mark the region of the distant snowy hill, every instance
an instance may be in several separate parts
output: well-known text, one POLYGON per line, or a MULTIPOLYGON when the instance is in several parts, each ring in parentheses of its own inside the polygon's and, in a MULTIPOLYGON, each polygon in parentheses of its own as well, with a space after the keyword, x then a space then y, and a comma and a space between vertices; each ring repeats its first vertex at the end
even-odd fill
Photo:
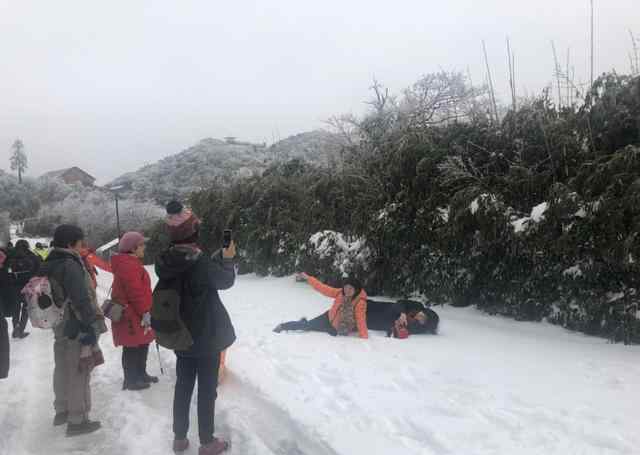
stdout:
POLYGON ((231 143, 219 139, 207 138, 178 154, 170 156, 140 169, 123 175, 108 185, 126 185, 131 188, 129 194, 140 199, 154 199, 161 204, 175 197, 184 197, 196 190, 208 187, 216 181, 226 183, 238 178, 244 178, 261 174, 272 162, 298 158, 321 165, 328 165, 329 159, 339 148, 337 136, 326 131, 316 130, 287 138, 274 144, 268 148, 260 145, 239 142, 231 143))

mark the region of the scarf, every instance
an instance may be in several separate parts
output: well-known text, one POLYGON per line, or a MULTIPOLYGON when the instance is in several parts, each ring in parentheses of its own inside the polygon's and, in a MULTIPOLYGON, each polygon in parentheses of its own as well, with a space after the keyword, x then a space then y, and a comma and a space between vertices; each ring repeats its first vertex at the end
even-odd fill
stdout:
POLYGON ((355 312, 354 303, 357 303, 358 295, 354 298, 347 298, 343 293, 343 302, 339 309, 339 321, 337 329, 339 335, 347 336, 348 335, 355 330, 356 326, 355 312))

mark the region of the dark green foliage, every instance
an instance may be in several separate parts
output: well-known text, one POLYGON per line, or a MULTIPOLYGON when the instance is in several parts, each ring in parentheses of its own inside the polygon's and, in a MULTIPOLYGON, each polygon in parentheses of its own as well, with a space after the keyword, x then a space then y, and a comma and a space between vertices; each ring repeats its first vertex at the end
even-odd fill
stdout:
POLYGON ((637 321, 640 249, 640 79, 612 74, 599 77, 582 108, 557 110, 547 94, 525 103, 496 125, 485 113, 481 91, 461 88, 462 79, 444 73, 420 81, 399 100, 388 96, 378 85, 370 114, 361 120, 350 120, 350 129, 356 132, 337 159, 339 165, 329 172, 297 161, 272 166, 264 175, 227 187, 219 186, 193 195, 192 205, 205 219, 207 244, 218 246, 223 228, 230 226, 237 232, 245 271, 281 275, 303 268, 327 278, 336 274, 335 257, 320 257, 307 243, 311 234, 326 230, 338 231, 350 239, 365 239, 369 254, 365 263, 353 266, 366 282, 368 292, 402 296, 418 293, 430 300, 462 306, 475 304, 489 312, 511 316, 521 320, 547 320, 565 327, 618 340, 637 341, 640 334, 637 321), (427 86, 436 81, 436 87, 454 87, 445 107, 415 93, 430 93, 427 86))

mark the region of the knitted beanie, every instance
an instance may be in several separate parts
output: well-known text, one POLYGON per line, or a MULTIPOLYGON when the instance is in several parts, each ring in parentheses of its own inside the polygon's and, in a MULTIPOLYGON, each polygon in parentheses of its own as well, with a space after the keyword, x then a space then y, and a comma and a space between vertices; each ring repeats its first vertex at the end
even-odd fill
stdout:
POLYGON ((199 218, 193 214, 191 210, 185 207, 179 202, 174 200, 169 203, 166 208, 167 214, 166 223, 169 236, 172 243, 179 243, 184 242, 192 238, 198 233, 201 222, 199 218))

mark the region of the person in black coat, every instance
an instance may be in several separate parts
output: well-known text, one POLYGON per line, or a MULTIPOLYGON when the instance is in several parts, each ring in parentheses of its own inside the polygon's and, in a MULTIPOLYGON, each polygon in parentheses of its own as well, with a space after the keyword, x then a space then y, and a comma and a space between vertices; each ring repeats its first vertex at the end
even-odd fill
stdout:
POLYGON ((200 220, 188 209, 174 201, 167 206, 167 226, 172 245, 157 258, 155 269, 159 279, 158 288, 170 286, 174 283, 180 283, 180 317, 187 327, 193 339, 193 344, 188 350, 176 351, 176 382, 173 409, 174 452, 185 452, 188 448, 189 410, 196 378, 198 382, 198 421, 200 444, 199 455, 210 455, 222 453, 229 448, 229 443, 214 437, 214 414, 217 389, 220 354, 235 341, 236 336, 228 314, 217 291, 231 288, 235 281, 235 269, 234 265, 235 249, 234 243, 210 257, 198 246, 200 220))
POLYGON ((0 379, 8 378, 10 357, 10 350, 8 328, 6 317, 12 316, 7 304, 7 295, 9 291, 9 278, 6 266, 6 262, 8 257, 8 252, 5 248, 0 248, 0 379))
POLYGON ((25 240, 18 240, 13 250, 11 251, 7 260, 7 270, 9 274, 10 284, 9 291, 7 295, 8 304, 12 312, 13 331, 12 338, 26 338, 29 334, 25 330, 28 320, 27 305, 21 291, 31 278, 37 274, 41 264, 41 260, 37 255, 30 251, 29 243, 25 240))
POLYGON ((406 327, 409 334, 437 334, 439 322, 439 317, 437 313, 419 302, 410 300, 399 300, 395 303, 367 300, 367 325, 370 330, 378 330, 387 332, 388 335, 392 335, 396 326, 406 327))

